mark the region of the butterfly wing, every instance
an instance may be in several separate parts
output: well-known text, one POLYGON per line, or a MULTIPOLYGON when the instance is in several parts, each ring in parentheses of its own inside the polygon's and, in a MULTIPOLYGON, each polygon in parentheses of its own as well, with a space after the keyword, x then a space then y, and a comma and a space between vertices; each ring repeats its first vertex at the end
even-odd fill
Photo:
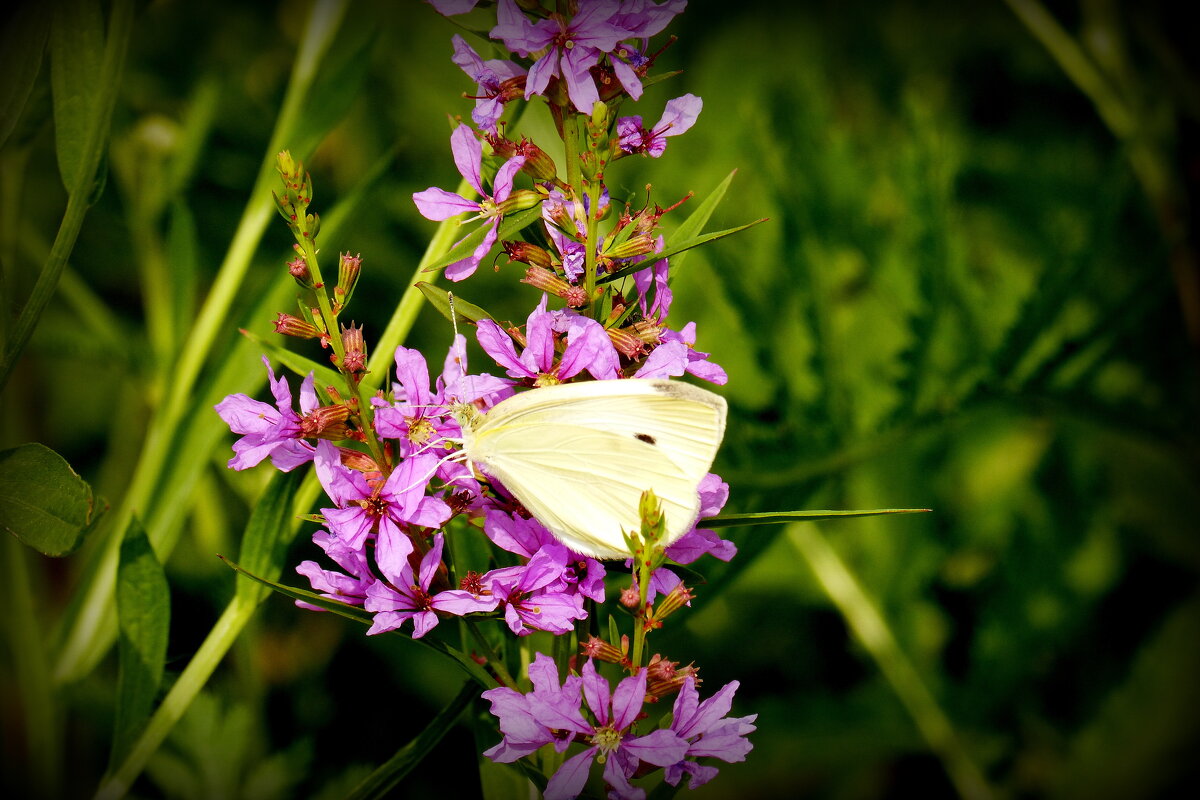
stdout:
POLYGON ((639 502, 642 492, 652 488, 664 507, 667 544, 682 536, 695 522, 699 504, 697 487, 711 465, 724 432, 726 406, 722 397, 681 382, 633 379, 570 384, 541 388, 519 394, 493 407, 464 441, 469 460, 508 489, 543 525, 574 550, 605 559, 629 556, 621 532, 640 528, 639 502))

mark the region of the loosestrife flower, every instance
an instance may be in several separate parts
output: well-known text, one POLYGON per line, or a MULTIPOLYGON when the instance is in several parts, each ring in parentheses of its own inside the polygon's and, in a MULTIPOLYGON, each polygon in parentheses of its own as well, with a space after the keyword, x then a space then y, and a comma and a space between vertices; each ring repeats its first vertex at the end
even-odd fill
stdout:
POLYGON ((644 791, 628 782, 643 762, 660 768, 678 764, 687 757, 689 742, 672 730, 660 729, 640 737, 630 730, 641 714, 648 680, 644 669, 620 682, 614 690, 597 672, 591 659, 583 666, 580 679, 569 678, 559 691, 557 671, 550 658, 540 653, 530 668, 530 676, 538 675, 537 689, 524 697, 510 688, 488 690, 482 695, 492 703, 492 713, 500 719, 501 732, 506 735, 501 743, 484 754, 501 763, 517 759, 546 743, 555 743, 560 753, 573 738, 585 739, 586 749, 566 760, 550 779, 545 792, 547 800, 575 798, 586 783, 593 761, 603 762, 603 778, 613 796, 620 798, 644 798, 644 791), (590 718, 584 716, 581 704, 585 699, 590 718))
POLYGON ((511 377, 527 379, 535 386, 544 386, 562 382, 584 371, 600 379, 616 377, 619 366, 617 354, 604 328, 594 320, 567 312, 557 313, 547 311, 547 298, 544 294, 541 301, 527 319, 524 350, 518 356, 511 336, 491 320, 479 320, 476 337, 483 348, 511 377), (556 334, 565 334, 567 345, 560 358, 556 355, 556 334))
POLYGON ((618 8, 611 2, 597 2, 581 3, 579 12, 568 21, 557 13, 532 24, 512 0, 498 0, 498 24, 491 31, 491 37, 502 40, 509 49, 524 57, 540 51, 545 51, 530 68, 526 82, 525 100, 544 92, 551 77, 561 76, 566 83, 570 100, 581 113, 591 113, 592 107, 600 98, 590 71, 597 64, 603 54, 612 51, 621 40, 630 36, 630 32, 607 21, 618 8))
MULTIPOLYGON (((686 778, 693 789, 712 779, 718 768, 697 759, 742 761, 756 717, 729 717, 736 681, 701 701, 696 666, 645 650, 646 636, 692 602, 693 592, 665 560, 688 565, 706 554, 727 562, 738 550, 711 530, 693 527, 664 548, 662 511, 650 494, 642 499, 640 531, 628 531, 635 550, 617 597, 633 618, 632 636, 610 632, 558 649, 565 665, 587 658, 578 672, 561 679, 555 660, 533 648, 546 640, 533 632, 572 637, 620 566, 571 551, 500 484, 464 460, 461 424, 517 393, 567 382, 691 376, 722 385, 728 377, 697 345, 696 324, 670 328, 671 272, 660 219, 681 204, 625 209, 609 224, 612 203, 603 173, 625 155, 662 156, 668 140, 694 126, 703 104, 691 93, 669 100, 659 122, 647 129, 640 116, 610 117, 624 95, 636 101, 657 55, 649 43, 687 4, 686 0, 518 0, 427 0, 443 16, 472 13, 470 27, 494 12, 490 36, 508 48, 512 58, 484 59, 463 37, 452 37, 452 59, 475 84, 472 127, 460 123, 450 135, 452 158, 477 200, 432 187, 412 196, 421 215, 438 222, 469 214, 479 245, 444 270, 452 282, 469 278, 499 238, 503 217, 540 205, 540 225, 502 244, 511 261, 527 265, 521 282, 542 292, 523 324, 502 323, 462 302, 478 343, 505 375, 467 372, 467 337, 456 333, 436 378, 421 351, 396 347, 393 381, 373 390, 366 368, 367 331, 339 320, 364 264, 358 256, 343 255, 331 303, 319 302, 325 288, 313 238, 319 233, 307 173, 284 151, 277 160, 285 191, 277 204, 297 240, 299 256, 287 265, 303 294, 301 317, 280 313, 276 331, 334 348, 347 393, 328 387, 329 404, 322 406, 311 372, 300 385, 297 412, 288 382, 267 368, 274 405, 231 394, 216 410, 238 436, 229 466, 241 470, 267 460, 285 472, 310 461, 327 496, 313 540, 336 568, 305 560, 296 569, 322 598, 354 605, 373 615, 369 635, 401 631, 415 639, 427 636, 444 618, 484 616, 519 639, 532 690, 522 694, 500 660, 472 653, 503 685, 485 692, 502 737, 484 756, 508 764, 550 745, 565 758, 548 781, 547 799, 577 797, 598 761, 609 798, 638 800, 646 794, 631 781, 658 772, 673 787, 686 778), (571 163, 555 164, 550 151, 501 122, 507 105, 522 99, 546 103, 571 163), (656 727, 643 709, 677 693, 669 727, 656 727), (446 553, 447 536, 468 537, 486 536, 487 556, 472 545, 446 553), (615 688, 597 672, 597 661, 625 671, 615 688), (485 184, 483 137, 498 168, 485 184), (525 172, 533 189, 513 188, 518 172, 525 172), (551 309, 551 295, 567 307, 551 309)), ((721 512, 730 488, 714 473, 698 484, 699 520, 721 512)), ((655 420, 639 438, 638 458, 666 458, 671 452, 655 420)))
POLYGON ((476 105, 472 113, 472 120, 482 129, 495 133, 497 123, 503 113, 505 103, 521 95, 523 91, 522 81, 518 80, 526 75, 526 69, 512 62, 498 59, 483 60, 475 50, 459 35, 454 35, 453 40, 454 55, 452 59, 477 85, 476 105))
POLYGON ((504 205, 512 192, 513 178, 524 162, 523 156, 515 156, 504 163, 495 176, 493 194, 487 193, 483 187, 481 175, 482 157, 482 145, 468 126, 460 125, 451 135, 451 148, 456 165, 460 173, 483 200, 472 201, 437 187, 432 187, 413 195, 413 199, 422 215, 431 220, 444 221, 463 213, 474 212, 487 221, 488 228, 484 238, 471 255, 448 266, 445 271, 446 277, 453 281, 460 281, 472 275, 497 238, 499 225, 505 211, 504 205))
MULTIPOLYGON (((218 414, 240 438, 233 445, 235 456, 227 463, 231 469, 243 470, 257 465, 269 457, 276 468, 286 472, 312 460, 315 452, 312 445, 299 439, 303 435, 301 415, 292 410, 293 397, 290 388, 285 378, 276 378, 265 355, 262 361, 267 368, 271 390, 276 402, 274 406, 254 400, 243 393, 228 396, 214 407, 218 414)), ((300 410, 305 416, 320 407, 314 387, 314 377, 311 372, 303 381, 300 390, 300 410)))
POLYGON ((627 154, 644 153, 655 158, 660 157, 666 148, 666 137, 679 135, 690 129, 696 121, 703 105, 701 98, 689 93, 669 101, 659 122, 649 130, 643 127, 642 117, 637 115, 619 118, 617 124, 619 150, 627 154))

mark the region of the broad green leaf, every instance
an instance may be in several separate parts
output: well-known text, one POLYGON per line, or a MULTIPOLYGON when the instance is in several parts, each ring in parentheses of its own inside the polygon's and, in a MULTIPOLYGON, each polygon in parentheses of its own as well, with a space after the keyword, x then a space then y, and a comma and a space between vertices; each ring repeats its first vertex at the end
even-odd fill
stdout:
POLYGON ((84 182, 90 180, 87 149, 91 129, 96 124, 95 115, 100 111, 98 103, 105 43, 104 23, 99 0, 64 0, 53 5, 54 12, 50 35, 51 72, 57 154, 60 174, 67 191, 73 193, 81 189, 84 182))
POLYGON ((456 723, 463 711, 479 693, 479 687, 472 682, 466 682, 449 704, 430 721, 418 736, 407 744, 372 773, 350 793, 346 796, 346 800, 376 800, 392 796, 392 792, 403 778, 423 761, 432 749, 456 723))
MULTIPOLYGON (((316 593, 279 583, 261 576, 227 559, 222 559, 238 573, 261 585, 293 599, 300 600, 368 625, 373 621, 373 615, 359 607, 329 600, 316 593)), ((418 639, 410 639, 415 643, 427 646, 451 658, 473 679, 480 685, 486 688, 493 688, 498 685, 495 680, 467 655, 431 637, 425 637, 418 639)))
POLYGON ((47 556, 64 556, 74 551, 94 521, 94 501, 90 486, 77 475, 59 454, 39 443, 30 443, 0 452, 0 528, 47 556))
POLYGON ((766 217, 736 227, 719 231, 688 239, 675 244, 666 246, 664 250, 644 260, 623 268, 613 273, 598 278, 598 283, 608 283, 650 267, 661 260, 703 244, 720 239, 745 230, 766 221, 766 217))
POLYGON ((113 740, 110 756, 110 768, 116 766, 125 756, 148 719, 161 682, 167 646, 170 615, 170 595, 166 577, 139 519, 135 516, 128 527, 121 545, 116 592, 119 633, 118 638, 119 672, 113 740))
POLYGON ((443 315, 446 319, 456 324, 475 323, 483 319, 494 319, 490 313, 456 295, 453 300, 453 307, 454 313, 451 312, 450 301, 447 291, 427 282, 417 282, 416 286, 422 293, 433 308, 443 315))
MULTIPOLYGON (((254 508, 243 535, 239 559, 249 571, 274 579, 282 573, 283 560, 293 535, 294 527, 292 523, 293 499, 303 477, 304 470, 298 469, 290 473, 275 473, 254 508)), ((237 598, 255 603, 260 602, 268 595, 266 590, 249 582, 238 581, 237 586, 237 598)))
POLYGON ((699 521, 699 527, 714 528, 776 524, 795 522, 808 522, 834 519, 929 512, 932 509, 906 509, 842 510, 825 510, 751 513, 723 515, 699 521))
POLYGON ((5 76, 0 82, 0 148, 2 148, 15 127, 33 90, 42 62, 49 31, 52 6, 41 3, 20 3, 10 19, 0 29, 0 75, 5 76))
MULTIPOLYGON (((441 258, 424 268, 425 272, 437 271, 470 255, 483 240, 489 225, 484 221, 441 258)), ((511 238, 524 228, 541 218, 541 208, 540 204, 534 207, 504 218, 499 228, 497 242, 511 238)))

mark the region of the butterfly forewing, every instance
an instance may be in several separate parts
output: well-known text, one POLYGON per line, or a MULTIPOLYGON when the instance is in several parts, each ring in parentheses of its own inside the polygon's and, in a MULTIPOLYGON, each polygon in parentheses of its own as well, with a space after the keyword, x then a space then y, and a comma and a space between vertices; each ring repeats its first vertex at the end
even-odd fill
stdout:
POLYGON ((720 397, 684 383, 632 379, 560 385, 528 391, 497 404, 463 439, 468 459, 508 489, 540 522, 572 549, 594 556, 616 558, 628 555, 621 532, 639 529, 638 502, 645 489, 653 489, 662 503, 667 522, 667 542, 674 541, 693 525, 698 511, 697 486, 710 467, 724 431, 725 405, 720 397))

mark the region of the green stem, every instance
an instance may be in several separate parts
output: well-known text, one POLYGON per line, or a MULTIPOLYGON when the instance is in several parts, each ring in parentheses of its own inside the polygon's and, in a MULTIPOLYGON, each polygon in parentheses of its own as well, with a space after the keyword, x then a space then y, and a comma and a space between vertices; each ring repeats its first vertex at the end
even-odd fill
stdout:
POLYGON ((71 189, 65 213, 50 253, 0 359, 0 391, 5 386, 17 359, 27 344, 44 309, 55 292, 61 273, 74 246, 88 208, 94 180, 107 140, 113 111, 132 31, 134 8, 133 0, 121 0, 113 4, 109 22, 104 55, 95 103, 96 110, 87 131, 79 168, 79 180, 71 189))
POLYGON ((35 794, 46 797, 59 796, 62 771, 59 713, 50 679, 43 631, 38 621, 38 610, 29 570, 29 554, 26 547, 13 536, 4 536, 5 542, 0 556, 8 598, 5 615, 8 622, 8 646, 12 656, 15 675, 15 686, 20 688, 20 720, 25 727, 24 756, 30 789, 35 789, 35 794))
POLYGON ((151 756, 159 747, 201 690, 249 620, 257 606, 257 602, 247 602, 236 597, 229 605, 153 715, 121 765, 98 789, 95 800, 114 800, 125 796, 151 756))
POLYGON ((642 667, 642 656, 646 635, 646 623, 648 591, 652 571, 644 557, 636 559, 638 574, 638 584, 639 592, 638 613, 634 615, 635 626, 631 657, 631 662, 634 668, 642 667))
POLYGON ((517 684, 507 670, 502 660, 483 634, 474 620, 468 619, 463 621, 476 643, 487 659, 490 665, 503 684, 511 688, 516 688, 517 684))

